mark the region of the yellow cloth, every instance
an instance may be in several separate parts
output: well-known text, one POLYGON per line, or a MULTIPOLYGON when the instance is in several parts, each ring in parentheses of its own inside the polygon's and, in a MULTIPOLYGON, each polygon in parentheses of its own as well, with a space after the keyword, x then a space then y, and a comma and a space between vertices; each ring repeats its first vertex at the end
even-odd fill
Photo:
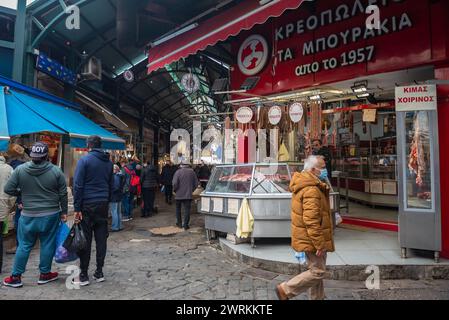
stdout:
POLYGON ((282 143, 279 150, 278 156, 278 160, 281 162, 286 162, 290 160, 289 152, 286 147, 284 143, 282 143))
POLYGON ((251 212, 251 210, 248 202, 246 198, 243 201, 239 211, 239 213, 237 217, 237 229, 236 233, 237 237, 242 238, 248 238, 251 234, 253 230, 254 222, 254 218, 251 212))

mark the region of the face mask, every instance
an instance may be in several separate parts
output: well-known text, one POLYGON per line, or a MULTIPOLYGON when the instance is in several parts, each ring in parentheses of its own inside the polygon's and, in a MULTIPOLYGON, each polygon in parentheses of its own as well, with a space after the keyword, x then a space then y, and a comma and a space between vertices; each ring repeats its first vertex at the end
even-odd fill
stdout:
POLYGON ((327 169, 323 169, 322 168, 321 173, 319 177, 320 180, 325 181, 328 179, 328 173, 327 169))

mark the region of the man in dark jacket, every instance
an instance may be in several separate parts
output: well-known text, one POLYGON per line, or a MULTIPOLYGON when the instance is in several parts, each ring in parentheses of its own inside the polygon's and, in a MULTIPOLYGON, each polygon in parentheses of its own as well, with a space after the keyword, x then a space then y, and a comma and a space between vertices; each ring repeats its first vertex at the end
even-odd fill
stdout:
POLYGON ((201 161, 198 172, 198 178, 202 187, 205 189, 208 181, 210 177, 211 173, 210 169, 209 168, 204 162, 205 161, 201 161))
POLYGON ((52 262, 56 249, 56 236, 60 220, 67 221, 68 201, 66 181, 61 169, 48 162, 48 146, 43 143, 36 143, 32 148, 31 156, 32 161, 17 167, 4 188, 5 193, 12 196, 22 195, 23 210, 19 222, 18 232, 19 244, 16 254, 12 275, 4 279, 3 285, 15 288, 23 287, 21 277, 25 271, 30 253, 38 238, 40 243, 40 276, 38 284, 42 285, 58 279, 58 273, 51 271, 52 262))
POLYGON ((144 205, 144 209, 142 213, 142 217, 150 217, 154 212, 154 205, 156 189, 158 188, 159 184, 159 175, 155 166, 148 160, 147 166, 143 169, 140 180, 142 188, 143 197, 144 205))
POLYGON ((171 205, 172 204, 173 192, 173 187, 172 183, 173 181, 173 177, 177 169, 175 166, 174 167, 169 159, 166 163, 162 170, 161 177, 161 181, 164 186, 165 199, 166 203, 171 205))
POLYGON ((329 148, 322 145, 322 141, 319 139, 312 140, 313 154, 314 155, 322 156, 324 159, 326 164, 326 168, 328 172, 328 177, 330 181, 332 177, 332 156, 330 151, 329 148))
POLYGON ((75 222, 81 224, 87 239, 87 245, 85 249, 79 252, 81 272, 79 278, 79 285, 84 286, 89 284, 88 270, 91 256, 92 235, 95 234, 96 248, 96 258, 97 268, 94 277, 98 283, 104 281, 103 268, 107 248, 108 226, 108 213, 109 203, 111 199, 114 181, 113 176, 113 165, 109 158, 109 154, 105 153, 102 149, 102 141, 100 137, 96 136, 92 136, 88 138, 88 147, 90 151, 87 155, 81 158, 78 162, 74 178, 74 194, 75 222))
POLYGON ((173 187, 176 194, 175 196, 176 202, 176 215, 177 221, 176 225, 180 228, 183 227, 185 231, 189 229, 190 215, 192 197, 193 192, 198 186, 198 180, 196 175, 194 171, 187 162, 183 162, 183 163, 174 175, 173 180, 173 187), (184 208, 184 221, 182 220, 181 215, 181 208, 184 208))

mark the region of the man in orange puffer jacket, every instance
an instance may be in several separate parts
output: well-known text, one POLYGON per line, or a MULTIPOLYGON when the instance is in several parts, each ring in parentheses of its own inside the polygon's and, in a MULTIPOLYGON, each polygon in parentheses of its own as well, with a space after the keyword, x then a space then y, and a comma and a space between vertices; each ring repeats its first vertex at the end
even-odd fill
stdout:
POLYGON ((293 176, 290 186, 292 193, 292 209, 291 216, 292 220, 291 224, 292 232, 292 248, 297 252, 305 252, 308 263, 308 270, 298 275, 292 279, 277 286, 276 292, 280 300, 287 300, 296 296, 310 288, 310 298, 313 300, 322 300, 325 298, 323 281, 326 269, 326 260, 327 252, 331 252, 335 251, 333 236, 333 230, 329 198, 330 187, 323 181, 327 181, 327 172, 325 160, 320 156, 311 156, 306 159, 305 164, 304 171, 293 176))

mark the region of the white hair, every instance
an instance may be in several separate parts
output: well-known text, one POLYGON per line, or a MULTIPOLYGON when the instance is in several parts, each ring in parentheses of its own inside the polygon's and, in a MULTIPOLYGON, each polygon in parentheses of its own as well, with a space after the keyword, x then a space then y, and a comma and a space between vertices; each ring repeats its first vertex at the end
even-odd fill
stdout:
POLYGON ((319 160, 323 157, 319 156, 312 155, 305 159, 304 164, 304 171, 311 171, 314 167, 315 169, 317 165, 319 161, 319 160))

